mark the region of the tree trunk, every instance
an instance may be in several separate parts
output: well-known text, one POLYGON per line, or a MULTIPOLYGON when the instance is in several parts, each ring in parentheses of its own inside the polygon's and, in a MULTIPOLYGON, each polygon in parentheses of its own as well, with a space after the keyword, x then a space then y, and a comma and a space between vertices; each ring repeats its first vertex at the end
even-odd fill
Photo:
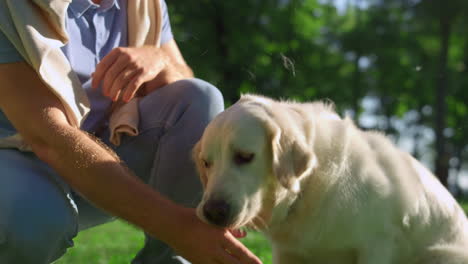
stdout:
POLYGON ((230 55, 230 51, 228 41, 228 36, 229 34, 225 19, 226 17, 225 9, 222 4, 216 2, 214 9, 216 10, 214 18, 215 30, 217 42, 217 49, 219 53, 220 61, 220 71, 222 75, 222 79, 220 83, 222 84, 224 89, 222 89, 223 95, 225 100, 229 103, 234 103, 238 98, 237 91, 237 87, 233 87, 234 80, 231 65, 229 61, 230 55))
MULTIPOLYGON (((354 112, 353 118, 356 122, 356 124, 359 124, 359 119, 361 112, 361 105, 360 105, 362 97, 362 76, 360 67, 359 62, 362 56, 362 48, 358 45, 355 51, 355 57, 353 61, 354 69, 352 80, 353 90, 353 100, 352 105, 354 112)), ((358 34, 362 34, 361 27, 362 19, 361 17, 360 0, 355 0, 354 6, 356 14, 356 24, 355 29, 357 30, 358 34)))
POLYGON ((439 64, 437 76, 435 111, 435 124, 436 144, 435 173, 442 183, 447 187, 447 181, 449 174, 449 154, 447 150, 446 141, 444 134, 444 130, 446 127, 446 119, 447 111, 446 100, 448 85, 448 76, 447 72, 448 56, 449 44, 451 32, 452 21, 449 14, 446 12, 442 12, 439 21, 440 30, 439 35, 440 46, 439 57, 439 64))

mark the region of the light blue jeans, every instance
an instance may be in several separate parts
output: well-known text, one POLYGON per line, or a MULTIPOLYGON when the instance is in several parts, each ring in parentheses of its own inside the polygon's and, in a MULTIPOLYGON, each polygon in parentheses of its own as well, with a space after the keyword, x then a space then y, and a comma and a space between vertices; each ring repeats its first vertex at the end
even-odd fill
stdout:
MULTIPOLYGON (((0 149, 0 263, 42 264, 50 263, 64 254, 69 247, 73 246, 73 239, 79 231, 110 221, 113 217, 95 207, 74 191, 48 166, 31 153, 23 153, 13 149, 0 149)), ((195 207, 201 197, 202 189, 191 158, 191 149, 200 137, 209 121, 217 114, 223 110, 223 99, 219 91, 213 86, 201 80, 195 79, 188 79, 173 83, 158 90, 141 99, 139 107, 140 113, 140 134, 136 137, 125 137, 120 147, 112 147, 135 174, 165 196, 185 206, 195 207)), ((172 249, 159 240, 146 236, 145 246, 131 263, 138 264, 179 264, 188 262, 174 253, 172 249)), ((0 112, 0 137, 14 133, 14 129, 0 112)), ((108 145, 108 130, 101 138, 108 145)))

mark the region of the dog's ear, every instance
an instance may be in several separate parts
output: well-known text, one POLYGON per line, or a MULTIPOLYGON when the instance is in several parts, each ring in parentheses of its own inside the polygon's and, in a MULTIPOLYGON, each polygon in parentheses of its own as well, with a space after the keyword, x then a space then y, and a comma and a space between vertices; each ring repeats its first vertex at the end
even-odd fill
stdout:
POLYGON ((301 177, 311 172, 317 165, 317 159, 311 143, 311 137, 313 137, 313 132, 308 129, 305 131, 297 126, 291 126, 279 124, 272 118, 269 125, 271 142, 272 164, 272 168, 273 172, 282 186, 294 192, 298 192, 300 189, 300 181, 301 177))
POLYGON ((201 144, 201 140, 199 140, 194 147, 192 151, 192 158, 196 166, 197 171, 201 181, 203 188, 205 188, 207 183, 207 179, 206 170, 202 163, 201 158, 200 160, 201 144))

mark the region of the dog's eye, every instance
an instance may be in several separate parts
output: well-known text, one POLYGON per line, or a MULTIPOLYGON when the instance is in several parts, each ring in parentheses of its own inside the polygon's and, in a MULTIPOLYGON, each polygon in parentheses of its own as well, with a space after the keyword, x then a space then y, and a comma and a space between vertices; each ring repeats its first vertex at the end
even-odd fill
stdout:
POLYGON ((254 156, 254 153, 246 153, 236 152, 234 156, 234 161, 237 165, 241 165, 249 163, 253 160, 254 156))
POLYGON ((211 162, 205 161, 207 160, 202 159, 202 163, 204 167, 204 168, 209 169, 211 166, 212 165, 211 162))

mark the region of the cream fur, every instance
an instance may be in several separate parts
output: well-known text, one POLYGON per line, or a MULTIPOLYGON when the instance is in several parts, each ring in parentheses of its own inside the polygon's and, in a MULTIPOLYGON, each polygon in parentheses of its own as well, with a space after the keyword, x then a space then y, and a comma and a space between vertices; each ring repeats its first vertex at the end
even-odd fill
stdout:
POLYGON ((203 211, 204 204, 214 197, 224 199, 232 208, 226 227, 233 228, 248 226, 262 230, 272 243, 275 264, 451 264, 468 264, 468 222, 464 213, 455 200, 433 175, 410 155, 399 150, 381 133, 360 131, 349 119, 340 119, 330 106, 319 102, 302 104, 284 101, 275 101, 261 96, 247 95, 211 122, 193 152, 205 189, 204 198, 196 210, 200 218, 207 221, 203 211), (253 160, 245 164, 236 163, 235 156, 253 154, 253 160))

